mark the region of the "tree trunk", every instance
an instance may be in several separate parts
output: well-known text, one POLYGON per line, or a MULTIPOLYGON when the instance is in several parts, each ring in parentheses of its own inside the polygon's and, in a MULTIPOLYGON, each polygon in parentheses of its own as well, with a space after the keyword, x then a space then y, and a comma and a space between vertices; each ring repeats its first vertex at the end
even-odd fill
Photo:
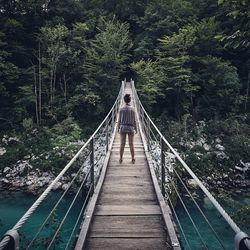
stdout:
POLYGON ((55 100, 56 88, 56 63, 54 67, 54 71, 53 74, 54 72, 53 81, 53 104, 55 100))
POLYGON ((34 74, 34 85, 35 97, 35 101, 36 117, 36 121, 38 126, 39 126, 39 122, 38 107, 38 102, 37 87, 36 74, 36 70, 35 66, 33 66, 34 74))
POLYGON ((53 99, 53 74, 54 76, 53 71, 53 66, 50 71, 50 107, 52 111, 53 99))
POLYGON ((244 111, 247 112, 248 97, 249 95, 250 81, 250 71, 249 69, 247 81, 246 93, 245 98, 244 111))
POLYGON ((38 60, 39 64, 38 73, 38 79, 39 77, 38 82, 39 82, 38 84, 39 92, 38 90, 39 94, 38 102, 39 110, 39 124, 41 124, 42 108, 42 83, 41 62, 41 51, 40 42, 39 44, 39 55, 38 60))
POLYGON ((67 102, 67 83, 66 76, 67 75, 63 74, 64 84, 64 94, 65 102, 67 102))

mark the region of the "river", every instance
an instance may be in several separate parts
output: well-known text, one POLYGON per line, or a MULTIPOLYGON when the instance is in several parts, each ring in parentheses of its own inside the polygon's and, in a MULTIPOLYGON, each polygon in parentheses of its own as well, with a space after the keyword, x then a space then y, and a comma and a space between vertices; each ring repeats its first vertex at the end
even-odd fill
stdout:
MULTIPOLYGON (((12 192, 2 191, 0 194, 0 235, 2 235, 16 223, 25 212, 33 203, 35 201, 36 197, 32 195, 28 195, 20 192, 12 192)), ((54 192, 45 200, 31 218, 25 223, 21 232, 22 239, 21 250, 26 248, 28 240, 32 239, 36 231, 42 223, 46 216, 57 200, 57 199, 61 192, 54 192)), ((198 202, 204 212, 208 217, 211 223, 215 228, 226 247, 226 249, 234 249, 233 244, 234 233, 232 231, 206 198, 200 196, 198 202)), ((211 234, 205 222, 201 218, 199 214, 187 197, 186 201, 190 210, 190 212, 196 223, 208 247, 213 250, 222 249, 211 234)), ((78 199, 73 209, 73 212, 69 214, 69 218, 65 222, 65 224, 61 231, 61 235, 57 240, 57 245, 55 249, 64 249, 67 243, 65 240, 70 235, 78 214, 81 208, 81 198, 78 199)), ((183 209, 178 205, 177 212, 183 226, 183 228, 192 250, 198 250, 203 249, 199 239, 183 209)), ((67 209, 72 199, 72 196, 68 196, 63 199, 59 209, 51 222, 51 224, 37 242, 37 245, 46 245, 51 237, 54 228, 67 209)), ((236 196, 238 206, 245 204, 250 204, 250 198, 249 194, 240 195, 236 196)), ((34 246, 30 249, 44 249, 44 247, 38 246, 34 246)), ((185 242, 183 241, 184 248, 187 249, 185 242)))

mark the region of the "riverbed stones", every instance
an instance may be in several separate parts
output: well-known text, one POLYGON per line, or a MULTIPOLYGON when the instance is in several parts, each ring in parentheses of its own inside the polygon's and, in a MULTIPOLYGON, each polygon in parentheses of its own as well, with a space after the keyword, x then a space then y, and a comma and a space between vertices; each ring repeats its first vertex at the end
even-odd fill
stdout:
POLYGON ((199 186, 197 182, 193 179, 188 179, 187 182, 188 187, 193 189, 197 189, 199 186))

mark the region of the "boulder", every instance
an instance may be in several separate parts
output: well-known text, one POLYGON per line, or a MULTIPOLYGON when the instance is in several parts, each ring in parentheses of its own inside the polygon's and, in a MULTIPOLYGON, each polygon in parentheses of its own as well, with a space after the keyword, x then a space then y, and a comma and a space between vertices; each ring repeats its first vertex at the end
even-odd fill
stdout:
POLYGON ((3 171, 4 174, 6 174, 10 172, 11 170, 11 168, 7 167, 5 167, 3 171))
POLYGON ((188 179, 187 182, 188 187, 193 189, 197 189, 199 186, 197 182, 193 179, 188 179))
MULTIPOLYGON (((59 189, 60 187, 61 189, 62 183, 61 182, 57 182, 53 187, 52 189, 55 190, 59 189)), ((66 185, 67 185, 67 184, 66 183, 66 185)))
POLYGON ((62 187, 62 188, 64 191, 70 186, 67 184, 63 184, 62 187))

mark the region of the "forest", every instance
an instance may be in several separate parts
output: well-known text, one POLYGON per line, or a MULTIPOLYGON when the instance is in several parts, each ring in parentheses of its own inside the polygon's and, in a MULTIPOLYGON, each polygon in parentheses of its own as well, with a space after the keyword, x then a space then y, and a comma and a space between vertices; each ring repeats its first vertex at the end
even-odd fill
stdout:
POLYGON ((116 97, 123 77, 134 79, 140 97, 146 109, 169 141, 179 150, 185 154, 185 159, 198 174, 208 176, 211 169, 227 172, 236 166, 243 167, 240 162, 246 166, 250 153, 250 110, 249 99, 250 77, 250 4, 248 0, 110 0, 21 0, 1 0, 0 7, 0 127, 1 147, 0 168, 13 165, 20 159, 30 160, 33 165, 42 169, 55 171, 61 170, 77 149, 71 142, 87 139, 107 113, 116 97), (220 155, 214 149, 220 145, 220 155), (210 149, 204 149, 205 143, 210 149))

